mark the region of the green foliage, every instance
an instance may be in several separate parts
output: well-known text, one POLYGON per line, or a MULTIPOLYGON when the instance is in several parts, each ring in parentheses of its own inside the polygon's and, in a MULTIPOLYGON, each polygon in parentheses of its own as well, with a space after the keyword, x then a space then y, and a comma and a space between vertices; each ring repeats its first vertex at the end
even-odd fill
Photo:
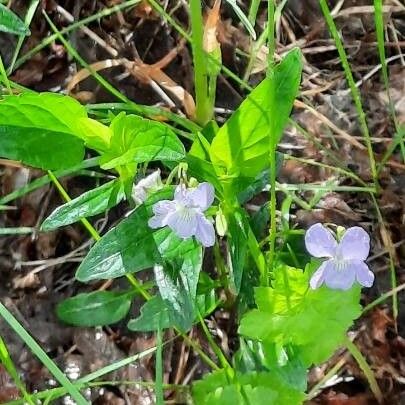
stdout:
POLYGON ((0 31, 12 34, 21 35, 30 35, 30 30, 20 18, 5 6, 2 4, 0 4, 0 31))
POLYGON ((142 205, 135 210, 130 216, 122 221, 114 228, 105 234, 92 248, 77 270, 76 277, 79 281, 86 282, 91 280, 116 278, 151 267, 160 261, 160 256, 147 222, 149 218, 146 208, 142 205))
POLYGON ((249 312, 242 318, 239 332, 243 335, 264 342, 272 342, 282 345, 293 345, 298 351, 303 362, 308 366, 319 363, 327 359, 338 347, 342 342, 347 330, 361 313, 360 301, 360 288, 356 286, 347 291, 332 290, 324 287, 315 290, 309 289, 309 278, 317 264, 307 265, 305 272, 283 265, 276 268, 272 287, 260 287, 256 289, 256 303, 258 308, 249 312))
POLYGON ((68 225, 78 221, 83 218, 93 216, 103 212, 113 207, 123 200, 125 196, 122 184, 119 180, 114 180, 99 187, 84 193, 78 197, 54 210, 50 216, 46 218, 41 227, 41 230, 46 231, 52 230, 62 226, 68 225))
POLYGON ((182 159, 185 154, 184 147, 176 135, 168 126, 158 122, 132 115, 125 115, 125 113, 121 113, 114 118, 110 126, 111 136, 109 147, 102 155, 100 161, 102 168, 109 169, 130 164, 146 162, 157 160, 177 161, 182 159))
POLYGON ((174 317, 169 315, 170 309, 166 305, 163 299, 158 295, 156 295, 145 303, 142 307, 140 316, 138 318, 130 320, 128 324, 128 328, 133 331, 146 332, 152 332, 158 330, 159 328, 164 329, 169 328, 175 326, 172 321, 174 317))
POLYGON ((18 96, 6 96, 0 102, 0 156, 21 161, 26 164, 45 169, 60 169, 67 168, 81 162, 84 156, 84 149, 83 142, 74 136, 77 128, 76 123, 76 117, 86 117, 86 110, 76 101, 68 97, 51 93, 36 94, 32 93, 25 93, 18 96))
POLYGON ((164 228, 154 233, 154 237, 163 261, 163 266, 155 266, 155 278, 161 296, 169 309, 169 316, 175 325, 184 331, 190 329, 195 318, 195 300, 197 292, 197 286, 202 263, 202 247, 193 239, 184 240, 177 237, 173 232, 164 228))
POLYGON ((243 374, 239 373, 235 375, 232 379, 226 374, 225 370, 220 370, 207 375, 201 380, 194 383, 192 392, 194 403, 198 405, 210 404, 221 405, 227 404, 232 405, 241 405, 245 404, 266 405, 270 404, 285 405, 298 405, 302 403, 305 397, 304 393, 285 382, 277 373, 267 372, 252 372, 243 374))
POLYGON ((249 225, 247 219, 246 214, 243 209, 234 209, 230 214, 226 213, 226 218, 228 227, 229 259, 230 276, 231 278, 233 288, 237 294, 239 293, 247 254, 248 254, 248 247, 247 242, 249 229, 249 225))
POLYGON ((273 142, 277 145, 290 114, 294 100, 297 94, 301 76, 301 55, 299 50, 292 50, 274 70, 273 76, 265 79, 255 88, 223 126, 219 130, 211 145, 210 156, 218 175, 228 177, 232 179, 240 177, 255 178, 268 164, 268 160, 270 141, 270 135, 274 137, 273 142), (269 97, 271 86, 275 86, 275 99, 269 97))
POLYGON ((87 327, 108 325, 118 322, 126 316, 130 308, 132 299, 134 292, 95 291, 90 293, 83 293, 63 301, 57 307, 57 315, 63 321, 71 325, 87 327))

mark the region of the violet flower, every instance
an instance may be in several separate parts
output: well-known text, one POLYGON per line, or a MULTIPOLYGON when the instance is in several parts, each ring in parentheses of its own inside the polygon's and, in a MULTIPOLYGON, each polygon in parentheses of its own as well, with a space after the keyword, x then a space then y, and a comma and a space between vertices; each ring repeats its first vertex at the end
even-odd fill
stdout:
POLYGON ((361 227, 352 227, 346 230, 338 244, 331 232, 321 224, 317 223, 308 229, 305 236, 305 244, 308 251, 312 256, 319 258, 328 258, 311 277, 310 284, 312 289, 318 288, 324 283, 331 289, 349 290, 356 281, 363 286, 367 287, 371 287, 374 281, 374 275, 369 269, 365 261, 369 253, 370 247, 370 237, 361 227))
POLYGON ((214 187, 210 184, 205 182, 200 184, 195 188, 187 188, 182 184, 177 186, 174 195, 174 200, 163 200, 156 203, 153 207, 154 216, 149 220, 148 224, 152 229, 168 226, 181 238, 186 239, 195 236, 198 241, 205 247, 213 246, 215 242, 215 232, 213 224, 205 217, 204 213, 212 204, 214 200, 214 187))

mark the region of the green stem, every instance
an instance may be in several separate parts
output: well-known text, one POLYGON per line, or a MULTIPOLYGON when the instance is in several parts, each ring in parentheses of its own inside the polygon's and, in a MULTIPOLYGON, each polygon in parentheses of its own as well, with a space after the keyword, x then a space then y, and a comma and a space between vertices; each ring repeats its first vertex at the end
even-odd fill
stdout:
POLYGON ((374 374, 363 355, 354 343, 347 337, 345 339, 345 344, 347 348, 350 353, 354 358, 365 375, 372 391, 379 403, 383 403, 383 396, 381 391, 375 378, 374 374))
POLYGON ((35 405, 34 401, 28 393, 24 385, 14 364, 11 358, 6 345, 4 341, 0 335, 0 361, 5 367, 10 376, 12 377, 17 388, 18 388, 29 405, 35 405))
POLYGON ((250 23, 251 23, 253 27, 255 24, 256 19, 257 15, 261 0, 251 0, 248 16, 248 19, 250 23))
MULTIPOLYGON (((269 155, 270 177, 270 212, 269 257, 268 265, 266 268, 266 272, 265 279, 261 281, 264 286, 268 286, 270 279, 270 272, 273 270, 275 254, 276 230, 276 151, 276 145, 274 137, 272 133, 269 133, 269 155)), ((271 79, 274 73, 275 34, 275 7, 274 0, 268 0, 268 47, 269 49, 267 74, 271 79)), ((273 105, 275 105, 276 100, 274 100, 275 92, 275 85, 274 80, 271 80, 270 95, 268 96, 273 98, 273 105)))
POLYGON ((194 73, 196 100, 196 119, 197 123, 204 125, 212 118, 212 111, 209 110, 209 105, 207 104, 208 94, 208 85, 207 81, 208 79, 206 62, 207 64, 206 56, 203 47, 203 29, 204 25, 203 23, 201 1, 199 0, 190 0, 191 23, 192 31, 191 39, 193 54, 194 73))

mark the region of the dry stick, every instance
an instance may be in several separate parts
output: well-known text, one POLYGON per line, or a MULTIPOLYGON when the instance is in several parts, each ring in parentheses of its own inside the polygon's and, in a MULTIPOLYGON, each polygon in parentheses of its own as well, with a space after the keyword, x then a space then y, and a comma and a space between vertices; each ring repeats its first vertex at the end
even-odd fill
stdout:
MULTIPOLYGON (((119 55, 118 51, 106 43, 102 38, 85 26, 81 26, 79 29, 106 50, 109 54, 115 58, 119 55)), ((171 99, 166 93, 164 93, 157 83, 153 80, 149 78, 149 83, 154 91, 171 107, 175 107, 176 104, 171 99)), ((109 60, 110 66, 105 66, 104 68, 122 65, 128 70, 132 73, 134 71, 130 68, 133 67, 134 63, 125 58, 122 58, 117 61, 109 60)), ((57 6, 57 9, 62 15, 69 23, 73 23, 75 21, 73 16, 66 10, 60 6, 57 6)), ((106 63, 106 61, 99 61, 101 62, 96 62, 96 64, 106 63)), ((70 88, 75 86, 69 85, 70 88)), ((91 75, 90 71, 88 75, 91 75)), ((80 80, 82 80, 86 77, 84 77, 80 80)))

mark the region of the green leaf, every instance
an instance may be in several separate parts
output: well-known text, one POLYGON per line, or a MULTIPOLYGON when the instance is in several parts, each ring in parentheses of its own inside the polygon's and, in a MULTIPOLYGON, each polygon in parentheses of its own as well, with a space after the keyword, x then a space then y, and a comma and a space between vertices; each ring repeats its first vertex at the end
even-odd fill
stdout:
POLYGON ((160 293, 166 304, 169 309, 169 315, 171 319, 181 330, 186 331, 190 329, 195 318, 195 308, 194 304, 197 292, 197 286, 203 258, 201 246, 193 239, 180 239, 169 229, 162 228, 154 233, 154 237, 163 261, 163 265, 154 267, 156 282, 160 293))
POLYGON ((125 115, 125 113, 120 113, 112 122, 110 127, 112 132, 109 149, 101 156, 101 164, 103 169, 109 169, 133 163, 140 163, 158 160, 177 161, 182 159, 185 155, 184 147, 176 135, 168 126, 158 122, 132 115, 125 115))
POLYGON ((120 203, 125 198, 125 194, 122 185, 119 180, 114 180, 101 186, 82 194, 82 195, 57 208, 49 217, 45 219, 41 226, 41 231, 49 231, 78 221, 83 218, 90 217, 104 212, 120 203))
POLYGON ((299 351, 301 360, 308 366, 319 363, 327 359, 341 344, 348 329, 356 318, 361 314, 360 297, 360 289, 357 285, 346 291, 333 290, 324 286, 315 290, 309 289, 309 278, 317 265, 306 266, 306 272, 281 264, 274 273, 273 287, 261 287, 256 289, 256 302, 258 309, 252 310, 243 317, 239 329, 240 333, 253 339, 285 345, 293 345, 299 351))
POLYGON ((93 216, 103 212, 115 206, 124 199, 125 195, 121 182, 118 180, 114 180, 99 187, 84 193, 78 197, 54 210, 50 216, 42 223, 41 230, 46 231, 52 230, 78 221, 83 218, 93 216))
POLYGON ((131 298, 134 292, 94 291, 96 292, 79 294, 60 303, 57 307, 57 315, 63 321, 71 325, 87 327, 108 325, 118 322, 126 316, 131 306, 131 298))
POLYGON ((237 373, 232 382, 230 381, 225 370, 218 370, 205 376, 202 380, 194 382, 192 392, 194 403, 201 405, 209 404, 222 405, 228 404, 233 405, 249 403, 249 404, 284 405, 297 405, 302 404, 306 394, 296 389, 283 380, 278 374, 270 372, 255 373, 255 372, 243 374, 237 373))
MULTIPOLYGON (((269 184, 270 180, 270 170, 266 169, 257 175, 253 180, 249 178, 249 182, 246 188, 241 191, 238 196, 238 200, 241 205, 249 201, 255 196, 261 192, 263 192, 264 188, 269 184)), ((282 166, 283 160, 283 154, 276 152, 276 171, 277 175, 282 166)))
POLYGON ((110 128, 99 122, 93 119, 85 117, 78 118, 78 130, 74 133, 85 142, 86 146, 99 152, 105 152, 109 148, 112 135, 110 128))
POLYGON ((141 309, 141 314, 138 318, 130 320, 128 324, 128 328, 133 331, 146 332, 152 332, 158 330, 159 328, 166 329, 175 326, 172 321, 173 317, 169 315, 169 309, 163 300, 160 296, 154 296, 143 305, 141 309))
POLYGON ((18 96, 6 96, 0 102, 0 156, 7 158, 21 161, 26 164, 41 168, 54 170, 67 168, 81 162, 84 156, 84 148, 83 141, 74 136, 77 131, 77 118, 86 116, 86 110, 75 100, 66 96, 50 93, 37 94, 33 93, 24 93, 18 96))
POLYGON ((77 270, 76 277, 79 281, 85 282, 98 279, 107 279, 120 277, 126 274, 135 272, 152 267, 156 263, 161 261, 151 230, 148 225, 149 216, 144 205, 141 205, 127 218, 122 221, 114 228, 105 234, 91 249, 77 270))
POLYGON ((248 237, 249 225, 246 215, 243 209, 239 208, 232 211, 232 213, 226 215, 228 227, 228 232, 227 234, 228 238, 230 263, 229 264, 231 278, 235 292, 239 294, 248 249, 247 241, 248 237))
POLYGON ((301 76, 302 63, 300 51, 297 49, 290 52, 274 70, 272 77, 267 77, 255 88, 223 126, 219 130, 211 145, 210 152, 211 160, 218 174, 233 179, 240 177, 254 178, 264 169, 268 166, 270 141, 272 136, 272 141, 275 146, 281 137, 291 111, 294 100, 297 94, 301 76))
MULTIPOLYGON (((84 159, 84 151, 83 142, 73 136, 63 133, 33 128, 23 128, 1 125, 0 123, 0 156, 6 158, 19 161, 25 164, 45 170, 54 170, 65 169, 78 164, 84 159)), ((0 103, 0 114, 1 112, 1 101, 0 103)))
POLYGON ((26 35, 24 36, 30 35, 30 30, 21 19, 4 5, 0 4, 0 31, 12 34, 21 35, 26 35))
POLYGON ((78 119, 87 117, 86 109, 77 101, 71 97, 59 94, 46 92, 38 94, 29 92, 18 95, 6 95, 0 102, 0 121, 1 125, 25 128, 34 128, 57 132, 58 133, 75 134, 80 131, 78 128, 78 119))

